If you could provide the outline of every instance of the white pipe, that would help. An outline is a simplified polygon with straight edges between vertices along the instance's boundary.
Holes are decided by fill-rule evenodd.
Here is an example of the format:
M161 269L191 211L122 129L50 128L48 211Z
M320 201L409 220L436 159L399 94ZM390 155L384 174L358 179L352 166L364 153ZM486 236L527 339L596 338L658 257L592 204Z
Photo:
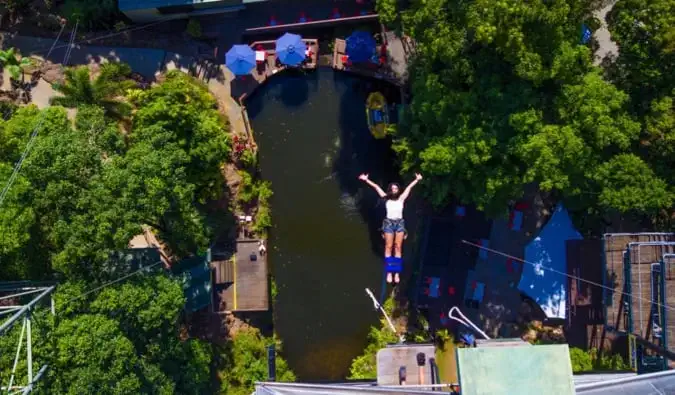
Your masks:
M22 329L17 347L17 350L14 361L11 375L10 380L8 385L7 388L11 390L14 379L17 366L23 343L23 339L26 328L27 322L25 318L24 319Z
M455 305L449 311L448 318L452 319L461 323L464 325L473 329L480 334L486 339L490 339L491 338L469 320L466 317ZM460 318L454 317L452 313L456 311L460 316Z
M398 334L392 322L383 308L377 300L369 288L364 289L368 295L369 295L373 302L375 309L379 309L382 313L391 329L395 334L399 336L399 340L401 343L405 340L404 336Z

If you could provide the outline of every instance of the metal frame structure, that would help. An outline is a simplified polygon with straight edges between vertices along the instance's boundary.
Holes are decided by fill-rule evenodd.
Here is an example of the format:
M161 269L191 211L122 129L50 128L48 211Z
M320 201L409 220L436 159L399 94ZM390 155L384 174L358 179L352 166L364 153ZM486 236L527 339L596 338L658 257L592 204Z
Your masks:
M56 287L52 284L43 284L26 281L0 282L0 317L10 315L0 326L0 336L5 336L17 323L22 322L22 328L17 345L11 373L9 379L3 378L0 384L0 392L11 394L27 394L32 391L47 369L47 364L40 367L36 374L34 374L32 348L32 312L40 302L44 302L49 297L51 315L55 315L55 307L52 295ZM21 384L15 381L18 363L21 357L24 342L26 347L25 354L27 369L27 384ZM5 305L7 301L17 303Z

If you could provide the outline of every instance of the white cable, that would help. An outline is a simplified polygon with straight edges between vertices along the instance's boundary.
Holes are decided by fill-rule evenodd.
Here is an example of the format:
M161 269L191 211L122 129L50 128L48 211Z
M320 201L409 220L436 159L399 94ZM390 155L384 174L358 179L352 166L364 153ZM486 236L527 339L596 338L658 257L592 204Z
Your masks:
M452 319L461 323L464 325L473 329L480 334L486 339L490 340L490 337L486 334L472 322L454 305L448 312L448 318ZM457 312L460 316L459 318L453 316L453 312Z
M161 260L151 265L142 267L135 271L131 273L119 278L106 283L100 286L90 290L82 294L68 300L66 303L76 300L106 287L124 280L143 271L146 271L162 263Z
M62 33L65 29L66 25L67 24L63 23L59 32L56 38L53 43L44 59L47 60L49 56L54 49Z
M65 54L64 59L63 65L67 67L70 56L75 45L74 40L75 40L79 24L79 20L78 20L71 34L71 38L70 38L68 47Z

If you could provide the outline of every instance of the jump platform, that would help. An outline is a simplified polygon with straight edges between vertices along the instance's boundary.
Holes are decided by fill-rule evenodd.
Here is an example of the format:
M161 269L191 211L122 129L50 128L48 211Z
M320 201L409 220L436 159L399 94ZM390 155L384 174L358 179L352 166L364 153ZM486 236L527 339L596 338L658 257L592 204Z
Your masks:
M235 254L228 261L213 261L215 291L214 296L214 305L219 312L240 312L269 311L269 297L268 268L266 256L258 253L258 239L245 239L237 241Z

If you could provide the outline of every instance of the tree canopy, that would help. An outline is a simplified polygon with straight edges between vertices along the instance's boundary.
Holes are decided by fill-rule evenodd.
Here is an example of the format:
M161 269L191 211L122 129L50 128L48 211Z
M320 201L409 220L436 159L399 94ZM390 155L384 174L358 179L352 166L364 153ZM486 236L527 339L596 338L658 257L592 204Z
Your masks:
M199 394L209 392L211 387L211 366L213 359L213 351L211 346L197 339L180 340L179 335L181 315L185 300L180 283L161 273L151 275L136 276L124 283L105 288L95 296L81 297L86 286L81 282L69 283L62 286L56 297L59 315L53 335L58 338L55 347L45 343L43 351L53 368L49 377L50 388L60 393L128 393Z
M107 115L118 119L130 115L131 107L122 97L128 89L135 87L135 82L127 78L131 75L131 69L127 64L112 62L101 65L99 74L92 80L88 65L65 69L65 82L53 84L54 89L63 95L51 98L51 104L74 108L80 105L95 105L104 108Z
M0 208L0 279L62 280L55 295L57 315L54 319L47 311L35 310L35 362L49 364L47 380L42 384L49 392L69 394L93 393L194 394L215 393L218 386L216 368L226 372L219 378L229 393L250 393L254 381L266 378L265 346L276 342L251 327L216 350L212 344L188 336L184 318L185 297L181 282L155 266L156 272L139 272L119 283L109 283L130 272L130 265L118 257L134 235L139 235L144 227L151 227L176 260L205 251L218 224L209 219L209 204L220 198L224 185L220 168L229 157L230 147L227 121L218 113L216 103L204 85L181 72L168 73L164 81L147 90L127 89L128 66L111 64L92 82L86 69L74 69L62 90L66 95L60 103L77 107L76 118L70 121L64 108L56 105L43 110L31 105L10 111L0 122L0 184L4 187L34 132L38 131L22 167ZM121 130L110 108L128 108L130 128ZM17 326L6 337L0 337L0 349L9 350L16 343L21 327ZM11 371L14 354L3 352L0 358L0 373ZM280 379L290 380L294 378L281 357L277 361ZM256 199L267 199L272 195L267 184L258 185ZM51 331L50 341L43 341L42 331ZM92 293L88 292L105 282L106 286Z
M504 214L509 203L520 198L526 185L532 184L561 198L581 203L585 208L652 215L664 209L671 209L673 186L655 161L639 152L644 139L644 122L634 113L631 95L604 77L601 69L593 65L591 49L580 43L581 23L592 24L592 0L549 1L537 0L525 3L517 0L450 2L443 0L429 0L424 2L413 2L402 18L405 31L415 42L410 74L412 97L404 127L399 129L394 147L401 157L403 172L418 168L424 172L430 200L438 207L446 205L454 197L465 203L472 203L492 214ZM663 142L671 121L672 100L665 98L652 106L649 131L652 155L664 157L672 145ZM638 166L623 173L627 177L646 168L650 171L640 180L605 180L604 175L623 166ZM628 191L649 196L648 203L622 198ZM379 0L378 7L389 9L397 2ZM632 154L643 158L636 162Z
M106 117L105 103L94 101L92 106L80 106L73 126L62 107L53 107L40 111L32 106L19 109L6 121L0 121L0 173L2 184L9 178L10 170L2 170L19 159L33 130L39 125L37 137L6 204L13 212L3 210L2 218L21 214L20 222L2 221L0 226L8 226L13 236L2 243L2 248L13 251L10 263L3 259L3 266L24 267L26 275L37 262L42 262L71 279L101 279L100 266L109 259L111 252L124 249L133 236L140 233L143 225L153 226L177 257L206 250L211 232L211 224L205 220L206 203L220 196L223 184L220 168L229 155L228 126L218 113L207 89L183 73L172 73L164 83L133 95L133 103L138 108L132 118L132 128L127 137L123 136L115 123ZM121 66L112 66L112 72L105 67L100 77L116 81L126 74ZM32 271L36 279L49 274L41 265ZM123 94L119 87L114 89L117 94Z

